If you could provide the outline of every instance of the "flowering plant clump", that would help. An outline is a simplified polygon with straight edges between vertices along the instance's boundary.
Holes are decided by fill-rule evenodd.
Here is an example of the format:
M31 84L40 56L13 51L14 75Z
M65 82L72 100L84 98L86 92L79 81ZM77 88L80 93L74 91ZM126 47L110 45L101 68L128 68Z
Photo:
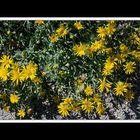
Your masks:
M108 119L118 119L110 109L109 104L112 104L112 109L117 110L119 105L127 104L130 108L134 106L139 96L139 81L140 74L139 70L140 66L140 21L121 21L117 20L99 21L57 21L37 20L35 21L0 21L0 51L0 107L4 109L7 112L15 112L17 119L41 119L43 114L45 114L46 119L57 119L58 115L62 119L102 119L103 116L109 116ZM129 111L124 111L126 115L124 119L130 119Z

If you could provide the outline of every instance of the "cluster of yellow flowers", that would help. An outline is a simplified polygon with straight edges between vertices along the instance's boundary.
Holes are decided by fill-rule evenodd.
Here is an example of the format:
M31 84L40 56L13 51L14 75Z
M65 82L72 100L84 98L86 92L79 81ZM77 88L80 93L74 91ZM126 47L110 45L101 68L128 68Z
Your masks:
M53 43L57 42L59 37L60 39L62 37L63 38L67 35L68 31L68 30L63 24L59 24L61 25L56 29L55 33L54 33L50 36L49 37L50 41Z
M87 86L85 90L84 91L84 92L86 96L86 98L81 100L75 100L72 98L66 97L68 98L63 99L63 103L62 101L58 106L58 111L61 115L62 117L66 117L70 115L70 112L84 111L86 113L90 113L96 110L97 114L100 116L104 113L105 109L104 105L99 95L98 94L94 94L93 96L93 90L91 86Z
M65 27L64 24L60 24L60 25L56 30L54 33L49 36L50 42L54 43L58 41L59 38L63 38L67 35L69 31L68 32L68 28ZM74 27L78 30L80 30L84 28L80 21L76 21L74 24Z
M18 85L24 81L30 79L35 83L37 83L37 84L41 82L41 81L36 75L37 69L37 65L32 62L31 61L28 65L24 66L21 67L18 62L13 62L13 58L12 60L9 56L3 55L0 60L0 78L2 81L6 81L10 79L15 85Z
M73 60L76 59L75 63L76 62L81 61L80 64L76 64L72 69L81 70L76 66L81 64L85 65L85 69L83 71L79 71L79 75L75 74L74 81L73 79L68 83L73 84L72 91L77 98L73 97L73 95L66 96L66 94L62 95L63 99L56 95L52 97L55 103L57 104L58 112L62 117L66 117L70 116L72 112L92 113L96 113L99 117L106 112L106 105L104 101L104 96L107 96L108 94L112 94L118 98L120 97L125 100L130 102L134 99L135 95L133 88L134 86L129 78L133 74L137 71L137 65L140 61L140 38L136 32L132 33L127 39L129 43L120 39L118 42L113 40L116 40L116 35L118 34L119 30L117 22L113 21L106 21L102 24L98 24L95 27L95 33L85 35L90 38L87 42L83 42L81 38L77 37L86 31L87 25L80 21L76 21L69 24L61 22L59 26L48 36L49 42L52 45L58 44L59 42L68 40L68 44L72 44L69 48ZM16 110L16 114L20 119L25 118L26 115L31 113L32 109L19 104L23 102L22 95L18 91L14 90L19 88L21 86L26 86L27 81L35 86L33 87L38 87L37 84L42 88L39 84L42 83L41 78L37 76L38 70L38 65L31 61L25 65L18 62L15 62L13 58L7 55L2 55L0 59L0 80L2 84L11 84L14 89L11 91L4 91L3 94L0 94L0 98L4 100L4 105L3 107L5 111L9 111L12 107L10 105L14 106L18 106ZM58 64L51 64L46 66L46 69L41 73L44 79L47 73L48 72L53 71L58 79L58 76L64 78L67 76L67 71L64 69L59 68ZM86 64L89 64L91 67L97 64L97 67L99 67L99 71L96 71L95 77L89 77L93 75L87 70ZM43 29L47 26L43 20L36 20L33 25L39 29ZM119 73L123 74L127 78L118 78ZM45 92L39 90L39 95L44 96ZM71 66L70 62L66 62L65 66L69 67ZM89 25L93 23L89 21ZM73 38L74 38L74 41L70 42ZM80 76L86 74L88 76ZM70 58L71 61L71 56L67 56ZM96 61L96 64L92 63ZM68 71L69 75L71 71ZM8 99L8 104L6 101ZM131 46L134 46L133 49ZM59 89L59 87L55 89Z
M133 100L135 95L132 89L132 84L128 82L124 81L111 82L109 77L113 75L113 73L117 72L117 70L122 70L125 72L126 76L130 75L135 72L136 68L136 61L140 59L140 39L136 33L132 34L129 38L132 44L137 45L138 49L134 50L132 50L123 43L122 43L117 47L106 47L105 43L106 41L106 37L107 37L111 38L112 36L115 32L117 30L115 21L106 21L108 22L106 26L104 26L98 27L97 32L97 37L98 39L94 41L89 44L86 44L81 42L78 44L74 45L73 49L72 49L76 56L82 57L87 56L93 57L94 56L101 53L104 54L105 52L107 57L105 61L103 59L102 74L102 78L97 80L100 81L97 89L94 89L91 85L85 86L85 83L80 79L77 80L77 86L78 90L83 91L80 93L85 93L86 98L80 101L74 101L73 99L69 98L65 98L63 102L58 105L59 112L63 117L70 116L69 112L72 111L80 111L80 109L86 113L94 112L95 108L97 113L100 117L105 111L105 107L100 95L103 93L113 92L116 96L122 96L125 100L129 101ZM71 99L70 102L65 102L69 99ZM78 25L81 23L76 23L74 25ZM114 50L118 53L114 53L113 51ZM79 28L80 30L80 25ZM129 58L131 57L132 59Z
M0 58L0 80L3 82L10 81L12 82L14 86L18 86L18 85L23 83L23 81L25 81L29 79L35 84L37 84L41 83L41 81L37 76L36 71L37 73L37 65L32 62L30 62L25 66L20 66L19 63L15 62L14 61L10 56L4 55ZM20 99L19 95L14 94L16 93L11 93L9 98L11 103L13 104L17 104L18 103ZM21 117L19 118L24 118L25 114L25 113L24 109L19 109L17 113L17 116ZM4 107L5 111L9 111L10 107L5 104ZM4 97L4 93L2 96Z
M79 89L82 94L83 92L83 99L81 100L76 100L72 98L66 97L68 98L63 99L63 103L62 101L58 106L58 112L63 116L61 117L66 117L70 115L70 112L75 111L84 111L86 113L90 113L96 110L96 111L98 115L99 116L100 116L105 112L105 108L102 99L101 101L101 97L97 94L95 93L95 89L90 85L85 85L84 81L80 78L75 81L76 88ZM82 87L84 88L81 88Z

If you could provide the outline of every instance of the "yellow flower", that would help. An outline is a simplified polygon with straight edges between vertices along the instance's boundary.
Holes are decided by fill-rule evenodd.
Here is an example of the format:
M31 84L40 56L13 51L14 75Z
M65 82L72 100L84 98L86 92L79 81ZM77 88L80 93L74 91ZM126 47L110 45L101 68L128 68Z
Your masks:
M133 87L131 83L129 83L125 82L125 84L129 90L130 89Z
M64 35L65 37L68 33L67 27L66 29L63 24L60 24L59 28L56 29L56 34L57 32L58 37L63 37L64 39Z
M50 41L53 43L57 42L58 38L59 37L55 34L51 34L53 35L49 36Z
M18 103L18 102L20 98L17 94L16 96L15 93L14 94L10 94L10 99L11 103L14 103L12 104L17 103Z
M16 85L19 85L17 84L22 83L23 80L22 73L21 71L18 63L16 63L12 65L11 75L11 79L14 84L14 81Z
M80 44L79 45L75 45L73 48L73 50L76 55L81 57L85 55L85 52L86 46L80 42Z
M112 48L106 48L104 49L107 54L111 54L112 52Z
M116 61L120 64L121 64L126 61L126 55L122 54L117 54L115 60Z
M116 96L120 96L120 95L124 96L124 92L125 93L128 91L126 83L122 82L118 82L117 84L116 82L116 87L114 89Z
M83 27L80 21L78 22L77 20L74 24L74 25L78 30L83 29Z
M99 88L102 93L104 91L105 89L107 93L111 87L111 84L106 82L106 78L105 77L102 81L100 78L100 83Z
M5 104L3 108L5 112L9 112L10 110L10 106L8 106Z
M140 51L137 51L135 50L131 52L132 56L139 60L140 60Z
M24 110L23 109L19 109L17 113L17 116L21 117L20 118L20 119L25 117L26 114Z
M76 85L79 86L83 83L83 80L81 79L77 79L75 82Z
M96 104L100 103L101 101L101 99L98 94L95 94L93 97L93 103Z
M107 32L106 28L102 27L99 27L97 30L98 35L100 38L104 38L107 34L108 30Z
M3 55L1 59L0 60L1 65L6 68L9 68L10 67L10 63L11 65L13 61L9 56Z
M31 61L27 66L26 64L26 68L24 65L22 73L23 80L24 79L28 80L26 79L30 78L32 80L36 77L37 65L32 63Z
M88 113L92 112L93 108L94 108L93 103L86 99L82 101L82 105L81 106L82 110L86 112L87 113Z
M80 106L76 105L74 106L72 106L71 109L72 111L76 112L80 111Z
M124 65L125 68L124 69L126 74L130 74L134 72L136 68L135 65L136 67L136 63L131 61L129 62L127 62L126 65Z
M103 69L103 75L106 76L111 75L113 71L112 66L113 65L109 66Z
M109 57L106 59L105 66L111 65L112 63L112 66L117 65L116 61L114 56L110 56L112 57Z
M107 59L104 65L103 71L103 75L106 76L111 75L111 74L113 71L114 66L115 62L114 60L112 61Z
M93 45L89 46L87 46L86 51L87 56L93 56L93 54L95 51L95 49Z
M64 99L63 98L64 104L71 104L73 101L73 99L68 97Z
M96 41L92 43L91 48L92 52L98 52L96 51L100 50L104 48L104 40L101 40L97 41L96 39Z
M125 55L127 56L129 54L129 50L127 46L125 44L121 44L120 47L120 52Z
M35 83L33 84L37 84L37 85L41 83L42 83L41 79L37 77L35 77L32 81Z
M115 34L114 33L116 30L116 26L115 22L113 23L108 23L106 28L108 36L109 35Z
M135 44L135 45L140 43L140 39L136 33L133 33L130 37L131 43L134 44Z
M4 81L7 81L9 76L8 68L4 67L5 66L0 66L0 79Z
M105 108L102 103L99 103L98 102L96 111L99 116L100 116L105 112Z
M89 96L93 94L93 90L91 86L87 86L85 90L84 90L86 95Z
M132 101L134 98L134 92L131 90L127 91L124 95L125 99L128 101Z
M62 104L61 102L58 106L59 111L58 109L59 115L60 113L62 117L66 117L69 116L69 111L68 113L69 109L70 109L68 104L62 102Z
M43 20L36 20L35 23L36 24L40 25L45 23L44 22Z

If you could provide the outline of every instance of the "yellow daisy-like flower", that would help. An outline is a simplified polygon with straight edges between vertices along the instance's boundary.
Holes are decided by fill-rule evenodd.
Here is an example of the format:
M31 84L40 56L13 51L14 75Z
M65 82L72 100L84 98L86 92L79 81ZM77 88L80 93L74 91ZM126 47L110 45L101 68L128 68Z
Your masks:
M22 74L23 79L26 79L26 81L29 77L32 81L36 76L37 66L37 64L33 64L31 61L27 66L26 64L26 68L24 65L23 69Z
M36 20L35 23L36 24L40 25L44 24L44 21L42 20Z
M125 66L124 64L124 69L126 74L130 74L134 72L136 68L135 65L136 67L136 63L131 61L129 62L127 62Z
M10 67L10 63L11 65L13 61L9 56L3 55L1 59L0 60L1 66L6 67L4 68L9 68Z
M26 114L24 110L23 109L19 109L17 113L17 116L21 117L20 118L20 119L25 117Z
M116 96L120 96L120 95L124 96L124 92L125 93L128 91L127 86L124 82L120 82L120 80L117 84L116 82L116 87L114 89Z
M81 57L85 55L86 53L85 54L86 48L86 46L80 42L80 44L79 45L75 45L73 48L73 50L76 55Z
M15 85L20 85L18 84L23 82L23 80L22 73L18 63L14 63L12 66L12 69L10 75L11 73L11 77L10 77L13 83L17 84Z
M63 102L59 104L58 107L59 111L58 109L59 115L60 113L62 117L66 117L70 115L69 113L69 109L70 109L69 105Z
M53 35L49 36L50 41L53 43L57 42L58 38L57 34L51 34Z
M68 97L64 99L63 100L65 104L71 104L73 101L73 99Z
M107 54L111 54L112 52L112 48L105 48L104 50Z
M35 77L32 81L35 83L33 84L37 84L37 85L41 83L42 83L41 79L37 77Z
M124 95L124 96L126 100L131 102L134 98L134 92L131 90L127 91Z
M80 106L76 105L72 105L74 106L71 106L71 110L75 112L81 111L80 110Z
M113 65L109 66L103 69L103 75L106 76L111 75L113 71L112 66Z
M93 42L90 48L92 51L93 52L98 52L96 51L100 50L104 48L104 40L98 40L100 41L95 40L97 41Z
M116 30L116 24L114 23L108 23L106 28L108 36L109 35L115 34L114 33Z
M79 30L83 29L83 26L80 21L78 22L77 20L74 24L74 26L77 27L75 28Z
M0 79L4 81L7 81L9 76L9 73L8 68L4 67L5 66L0 66Z
M95 51L95 49L93 45L89 46L87 46L86 51L87 56L93 56L93 54Z
M126 45L122 43L119 48L120 48L120 52L123 54L128 55L129 53L129 49Z
M64 39L64 35L65 37L68 33L67 27L66 29L63 24L60 24L59 28L56 29L56 34L57 32L58 37L63 37Z
M117 54L115 60L116 61L120 64L124 63L126 60L126 55L122 54Z
M100 97L98 94L95 94L93 97L93 103L96 104L97 104L101 102L101 98Z
M17 94L16 96L15 93L14 94L10 94L10 102L14 104L14 103L18 103L20 98Z
M99 116L100 116L105 112L105 108L101 102L97 104L97 108L96 111Z
M106 92L108 92L111 87L111 84L106 82L106 78L105 77L102 81L100 78L100 83L99 88L102 93L105 89Z
M85 90L84 90L86 95L89 96L93 94L93 90L91 86L87 86Z
M103 75L106 76L111 75L113 71L115 61L111 62L112 61L106 61L103 69Z
M115 65L117 65L116 61L114 56L109 57L107 58L105 63L105 67L107 67L107 66L112 64L112 66Z
M85 110L85 113L89 113L92 112L94 107L92 102L86 99L82 101L82 103L81 107L84 112Z
M137 51L135 50L131 52L132 56L136 58L136 59L140 59L140 51Z
M106 37L108 31L107 30L105 27L99 27L97 30L98 35L101 39L102 38Z
M140 43L140 39L136 33L133 33L130 37L131 43L134 44L135 44L135 45Z

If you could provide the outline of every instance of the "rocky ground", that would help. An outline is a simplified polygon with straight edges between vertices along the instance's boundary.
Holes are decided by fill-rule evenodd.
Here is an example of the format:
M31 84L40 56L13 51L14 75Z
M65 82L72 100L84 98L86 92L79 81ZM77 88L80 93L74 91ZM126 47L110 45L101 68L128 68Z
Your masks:
M0 120L14 120L15 118L15 113L8 113L1 109L0 110Z
M98 119L105 120L136 120L140 119L140 106L134 106L134 104L138 104L137 103L133 103L133 105L131 104L127 102L116 102L111 95L112 94L108 95L105 100L106 108L106 113L99 118ZM59 115L52 115L55 117L49 117L49 112L47 108L44 108L44 111L41 111L40 116L41 117L35 117L31 119L35 120L38 119L42 120L49 119L60 120L64 119ZM73 113L71 117L68 119L73 120L86 120L84 119L90 120L88 119L93 120L97 119L97 118L96 114L91 114L87 116L86 117L79 113ZM0 120L16 120L15 113L8 113L1 109L0 110ZM46 115L45 112L48 112ZM52 112L52 114L56 114L54 113Z

